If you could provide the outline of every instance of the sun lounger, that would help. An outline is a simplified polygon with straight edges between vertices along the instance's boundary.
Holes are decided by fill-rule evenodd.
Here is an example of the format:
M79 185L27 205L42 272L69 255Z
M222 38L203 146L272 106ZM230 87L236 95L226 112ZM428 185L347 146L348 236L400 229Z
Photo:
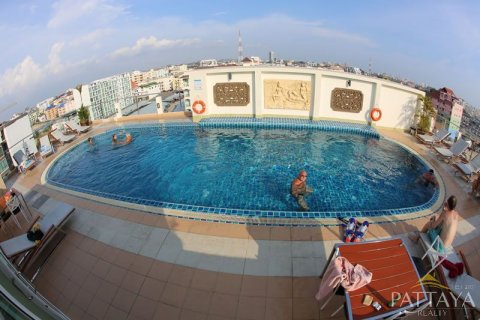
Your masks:
M55 142L59 143L63 145L65 142L69 142L75 139L75 135L66 135L57 129L55 130L50 132L49 135L51 139Z
M0 244L0 248L6 257L10 259L14 259L23 253L39 248L43 245L48 242L48 240L68 219L73 213L74 209L75 208L65 203L58 202L43 218L37 220L40 224L40 229L44 235L39 246L36 246L35 242L28 240L26 233L2 242Z
M420 135L416 135L419 140L419 141L425 144L433 145L433 144L442 142L444 140L450 135L449 131L445 129L441 129L432 135L425 135L427 134Z
M465 272L453 279L448 277L449 271L444 266L440 266L441 270L445 276L443 277L445 283L456 297L469 304L470 306L478 311L480 310L480 281ZM424 233L420 233L420 242L422 246L426 251L432 265L438 264L438 257L440 256L454 263L463 262L462 259L451 246L444 248L443 254L434 250L428 235ZM437 237L437 241L441 242L441 238Z
M465 141L461 139L460 139L452 145L450 149L439 147L434 147L434 148L439 155L445 158L451 159L460 156L469 146L469 144Z
M20 172L25 172L25 171L30 169L35 166L36 161L33 159L29 158L24 154L23 150L18 150L13 156L14 159L17 164L18 167Z
M49 155L53 153L54 153L54 151L53 146L52 146L48 135L46 135L40 138L40 153L42 158L44 158Z
M455 163L455 165L458 169L460 171L464 174L463 175L467 177L467 178L469 182L473 175L480 171L480 153L479 152L470 162L466 163Z
M82 126L78 124L77 124L76 120L71 120L67 122L66 121L65 126L72 131L76 132L78 134L86 132L92 127L88 126Z

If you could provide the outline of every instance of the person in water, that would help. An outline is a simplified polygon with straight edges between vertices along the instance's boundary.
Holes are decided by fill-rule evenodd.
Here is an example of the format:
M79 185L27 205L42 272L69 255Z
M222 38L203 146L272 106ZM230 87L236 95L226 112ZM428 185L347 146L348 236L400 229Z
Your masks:
M94 144L94 140L93 137L89 137L87 140L87 143L91 146L95 145Z
M133 140L133 138L131 134L130 133L126 133L125 138L125 140L121 141L118 140L117 134L113 134L112 137L112 144L115 145L126 145L132 142Z
M434 189L438 188L439 185L434 173L434 171L435 170L431 169L430 170L422 174L422 175L420 178L422 183L423 183L427 188L431 183Z
M291 193L303 211L307 211L310 209L309 208L304 198L311 194L314 190L306 184L307 177L307 173L305 170L301 170L297 177L292 181L291 186Z

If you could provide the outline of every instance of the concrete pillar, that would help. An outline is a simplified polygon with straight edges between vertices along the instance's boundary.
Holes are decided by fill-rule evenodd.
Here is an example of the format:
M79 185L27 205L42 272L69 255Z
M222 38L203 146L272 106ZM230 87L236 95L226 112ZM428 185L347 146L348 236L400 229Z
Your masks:
M157 113L159 114L163 114L164 112L163 108L163 104L162 97L156 97L155 100L156 105L157 109Z

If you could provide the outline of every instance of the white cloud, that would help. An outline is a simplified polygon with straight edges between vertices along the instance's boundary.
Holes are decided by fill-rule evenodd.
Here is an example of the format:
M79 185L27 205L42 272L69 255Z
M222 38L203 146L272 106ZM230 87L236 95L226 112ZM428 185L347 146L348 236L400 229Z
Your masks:
M10 69L7 69L4 73L0 75L0 97L16 92L21 92L21 90L29 85L36 83L42 78L42 71L40 66L35 62L31 56L27 56L24 60L14 67Z
M113 33L113 29L107 28L103 28L105 29L98 29L72 40L70 43L72 46L76 47L89 44L95 43L104 38L109 36Z
M60 42L61 43L55 43L52 47L49 54L48 59L48 63L45 67L45 72L48 73L58 74L62 72L65 68L64 64L62 62L60 57L60 53L64 47L64 43Z
M96 21L107 22L113 20L126 11L126 7L118 5L113 5L104 0L87 0L83 1L71 0L61 0L56 2L52 5L54 13L52 17L48 22L47 26L50 28L58 28L69 24L80 23L88 23L93 21L86 18L90 17L95 18ZM84 21L78 21L82 19Z
M113 56L129 56L136 55L146 50L151 49L156 49L154 50L176 47L180 47L192 45L200 42L200 39L196 38L186 39L178 39L174 40L168 39L158 39L153 36L146 38L141 38L137 40L135 44L131 47L124 47L117 50L112 53Z

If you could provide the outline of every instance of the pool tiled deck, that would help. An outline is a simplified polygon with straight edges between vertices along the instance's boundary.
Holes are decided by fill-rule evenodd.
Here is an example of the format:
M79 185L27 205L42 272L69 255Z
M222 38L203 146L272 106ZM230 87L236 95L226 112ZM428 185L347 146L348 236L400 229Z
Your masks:
M40 184L41 174L54 157L51 156L16 181L15 186L25 193L33 191L32 203L40 197L67 202L76 207L76 213L66 226L67 236L51 257L34 283L38 290L72 319L315 319L326 318L343 302L343 298L335 298L325 310L320 311L314 296L319 284L318 277L334 244L340 241L340 227L273 227L238 225L196 221L152 214L103 204L56 191ZM453 168L437 160L426 146L417 144L413 137L393 130L381 130L381 134L401 142L420 153L442 175L448 194L455 194L460 202L458 208L461 218L454 246L464 251L471 266L480 264L479 214L480 200L468 198L468 186L459 176L455 176ZM405 237L408 232L423 227L426 217L408 221L371 225L367 236L368 240L397 236ZM472 268L475 277L480 278L480 268ZM406 240L412 250L418 251L417 247ZM341 312L336 319L345 318Z

